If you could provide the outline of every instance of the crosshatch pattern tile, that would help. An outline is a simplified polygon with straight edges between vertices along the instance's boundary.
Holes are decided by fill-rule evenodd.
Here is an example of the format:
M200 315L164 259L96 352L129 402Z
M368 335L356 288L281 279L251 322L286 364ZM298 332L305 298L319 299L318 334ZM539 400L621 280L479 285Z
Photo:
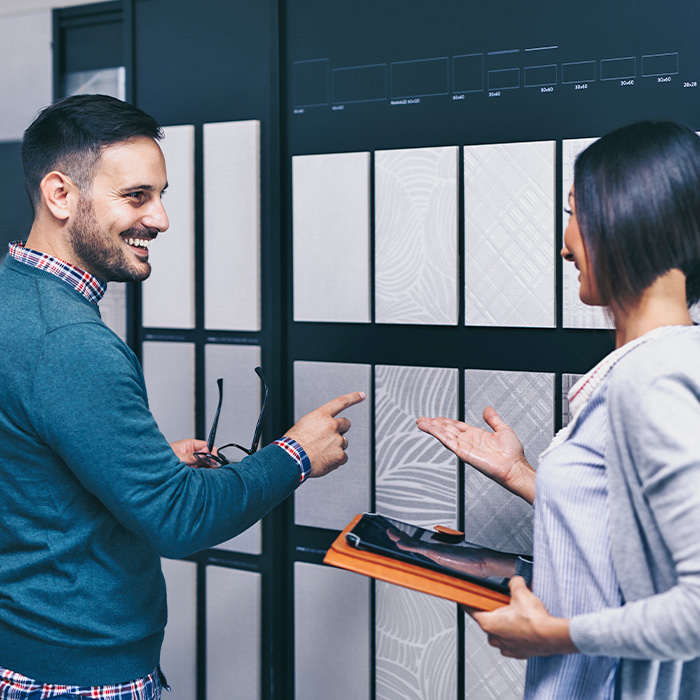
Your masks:
M602 307L590 306L583 303L579 297L580 284L578 280L578 271L572 263L563 260L562 266L562 302L563 328L610 329L614 327L613 321ZM574 181L574 166L577 155L598 139L592 138L565 139L562 144L562 185L563 209L569 209L568 196ZM563 227L565 231L569 216L564 211L563 220Z
M456 655L457 645L456 622L456 605L449 601L382 582L376 581L376 626L375 631L376 653L376 700L439 700L456 697Z
M572 417L570 411L568 396L570 390L583 375L581 374L564 373L562 376L562 428L567 426Z
M370 700L371 650L371 621L370 602L371 580L367 577L331 567L296 562L294 566L295 580L295 697L304 700Z
M356 514L371 510L371 444L370 440L371 380L371 365L357 364L296 361L294 367L295 420L337 396L354 391L364 391L367 397L364 401L350 408L340 414L351 421L351 429L347 434L348 446L346 450L349 462L320 479L308 479L295 493L295 521L301 525L342 530Z
M376 319L377 323L456 325L458 309L457 181L458 175L458 147L383 150L375 152L375 283Z
M550 443L554 432L554 374L487 370L465 370L465 422L490 430L483 420L483 409L489 405L495 408L503 420L513 428L523 444L527 460L536 468L539 456ZM468 538L480 544L494 548L528 553L532 547L532 507L524 501L496 484L473 468L465 465L465 528Z
M468 146L464 148L465 243L465 322L471 326L504 326L553 327L555 323L555 228L554 205L555 165L555 141Z
M165 158L169 186L163 201L169 221L169 229L158 236L149 249L149 257L152 267L151 275L142 287L142 326L147 327L178 328L194 328L194 127L190 125L164 127L165 137L160 143Z
M127 288L125 283L112 282L108 284L106 293L99 303L99 308L101 317L105 324L123 340L126 342L127 332Z
M456 527L456 490L457 486L456 457L435 439L417 428L416 419L422 416L436 416L457 417L457 389L458 373L456 369L386 366L379 366L375 368L376 510L384 515L429 528L439 524Z
M486 635L469 616L465 614L465 700L521 700L524 690L526 661L503 657L498 650L488 644Z
M257 573L214 566L208 566L206 570L206 594L207 598L206 640L207 644L206 667L207 696L211 698L236 698L257 700L260 696L261 636L261 577Z
M328 322L370 322L370 154L366 152L299 156L292 157L293 191L293 242L294 320Z
M259 346L218 344L206 344L205 349L205 394L206 408L205 419L208 432L214 417L218 399L217 378L224 378L224 395L215 444L221 445L233 442L249 447L253 437L261 405L261 383L254 369L260 365L261 350ZM257 522L238 536L219 545L221 549L257 554L261 553L261 523ZM246 456L241 450L229 449L224 452L231 461L239 461ZM260 444L265 445L264 435Z
M256 331L261 329L260 311L260 122L256 120L203 124L204 208L204 267L205 325L206 329Z

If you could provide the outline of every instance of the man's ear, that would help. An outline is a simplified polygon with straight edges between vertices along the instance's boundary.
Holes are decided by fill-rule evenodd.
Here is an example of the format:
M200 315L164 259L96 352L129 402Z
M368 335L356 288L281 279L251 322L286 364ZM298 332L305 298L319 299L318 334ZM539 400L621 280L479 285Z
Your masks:
M42 202L53 217L61 221L66 221L75 213L79 198L79 192L76 184L67 176L59 171L54 170L48 173L42 180L40 184L40 188L42 195Z

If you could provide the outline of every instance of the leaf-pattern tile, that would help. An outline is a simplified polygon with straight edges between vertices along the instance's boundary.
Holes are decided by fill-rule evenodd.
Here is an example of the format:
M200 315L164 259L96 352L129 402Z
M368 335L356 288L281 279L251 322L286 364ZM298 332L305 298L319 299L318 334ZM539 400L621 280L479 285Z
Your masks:
M562 428L567 426L571 419L570 407L568 397L568 393L578 380L582 378L583 374L564 373L562 376Z

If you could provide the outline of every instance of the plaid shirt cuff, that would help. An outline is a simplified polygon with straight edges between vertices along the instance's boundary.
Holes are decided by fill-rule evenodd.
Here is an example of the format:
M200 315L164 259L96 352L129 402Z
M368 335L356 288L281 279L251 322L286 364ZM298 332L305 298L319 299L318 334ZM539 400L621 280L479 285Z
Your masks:
M283 437L270 443L281 448L296 460L301 472L300 483L302 483L308 478L311 468L310 461L306 453L299 443L290 438Z

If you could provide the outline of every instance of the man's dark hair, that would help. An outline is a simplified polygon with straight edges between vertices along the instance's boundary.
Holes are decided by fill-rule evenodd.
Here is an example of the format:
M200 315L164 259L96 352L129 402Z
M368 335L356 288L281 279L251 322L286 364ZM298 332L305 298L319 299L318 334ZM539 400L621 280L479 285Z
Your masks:
M688 303L700 300L700 137L687 127L668 121L651 122L647 121L617 129L595 142L579 155L575 164L574 191L575 214L600 296L605 305L614 301L623 307L636 301L657 278L672 269L679 269L686 275Z
M162 129L155 119L133 105L105 95L77 95L62 99L42 110L25 132L22 144L22 158L25 176L25 186L35 212L41 200L40 183L47 173L57 169L72 179L82 193L90 188L100 154L105 147L139 137L148 137L159 141L163 136Z

